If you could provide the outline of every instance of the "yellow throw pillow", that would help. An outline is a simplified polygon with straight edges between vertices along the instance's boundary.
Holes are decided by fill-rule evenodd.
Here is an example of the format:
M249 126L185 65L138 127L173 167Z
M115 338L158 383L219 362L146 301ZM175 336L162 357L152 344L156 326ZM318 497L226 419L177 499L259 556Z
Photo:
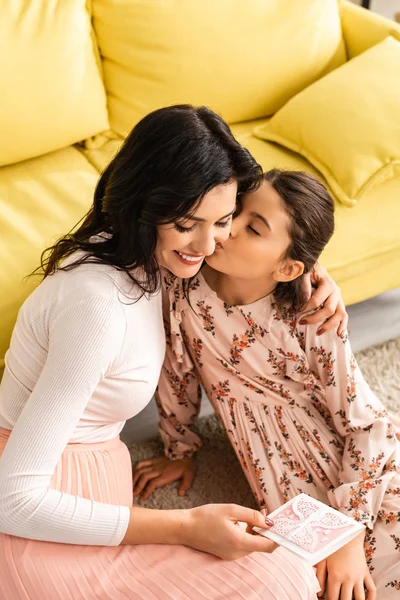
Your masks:
M335 196L343 203L352 206L373 186L393 176L400 166L400 43L390 36L380 43L356 57L310 86L293 98L265 125L255 128L254 133L259 138L277 143L300 154L322 173Z
M67 0L55 2L46 0L0 0L0 50L1 56L0 97L0 130L1 134L0 166L31 158L72 144L109 128L105 92L95 54L94 40L90 19L85 0Z
M157 108L177 103L205 104L220 114L230 123L254 119L273 114L292 96L333 68L346 60L337 0L117 0L92 0L94 26L103 61L103 69L109 103L110 121L113 130L124 136L147 113Z

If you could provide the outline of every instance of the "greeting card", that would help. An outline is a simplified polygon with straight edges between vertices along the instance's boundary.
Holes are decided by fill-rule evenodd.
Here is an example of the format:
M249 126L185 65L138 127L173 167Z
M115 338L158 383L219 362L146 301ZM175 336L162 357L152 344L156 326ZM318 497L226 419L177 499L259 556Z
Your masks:
M317 500L305 494L300 494L279 508L268 515L274 522L274 526L269 529L253 528L256 532L291 550L306 560L313 566L336 551L357 536L365 528L362 524Z

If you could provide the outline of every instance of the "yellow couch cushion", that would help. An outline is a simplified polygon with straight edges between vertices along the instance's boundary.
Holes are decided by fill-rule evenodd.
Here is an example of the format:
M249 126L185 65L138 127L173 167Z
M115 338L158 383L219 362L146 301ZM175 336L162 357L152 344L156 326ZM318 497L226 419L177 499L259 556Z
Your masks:
M400 42L390 36L383 41L327 75L294 97L265 125L255 129L255 135L263 139L276 142L304 156L322 173L335 196L342 202L351 206L374 186L400 171L400 122L399 118L400 96Z
M347 304L358 302L393 288L400 287L400 237L399 232L400 210L399 198L400 174L367 191L362 202L351 208L336 200L335 221L335 233L321 256L321 261L327 268L334 279L340 286ZM326 182L318 171L305 159L298 154L290 151L281 146L261 140L251 135L255 123L251 123L247 131L242 126L236 138L248 149L265 170L275 168L302 170L309 172L319 178L326 186Z
M64 147L109 128L105 93L100 72L100 66L96 59L89 14L84 0L68 0L61 2L18 0L4 1L0 2L0 52L2 57L0 83L0 129L2 142L0 146L0 165L10 164Z
M87 211L92 201L94 188L99 177L98 173L75 148L70 147L41 157L0 168L0 254L1 258L0 281L0 313L1 317L0 340L0 369L2 365L18 310L24 300L39 282L40 278L36 276L24 280L25 276L34 270L40 263L40 253L63 234L68 232Z
M297 92L320 77L323 72L344 62L346 58L342 36L337 0L201 0L170 0L164 3L157 0L120 0L114 3L107 0L93 0L94 27L103 59L103 69L109 104L111 129L124 136L147 113L159 107L179 103L205 104L220 114L230 123L248 120L272 114Z

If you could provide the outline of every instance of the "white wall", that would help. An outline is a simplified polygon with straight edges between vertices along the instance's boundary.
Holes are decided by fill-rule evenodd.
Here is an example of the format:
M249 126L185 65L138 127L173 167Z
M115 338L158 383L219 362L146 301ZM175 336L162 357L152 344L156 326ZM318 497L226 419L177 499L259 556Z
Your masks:
M397 13L400 13L400 0L370 0L370 9L390 19L394 19L394 15ZM351 0L351 1L361 6L361 0Z
M394 19L395 14L400 11L400 0L371 0L370 5L370 9L379 13L383 16L388 17L386 18Z

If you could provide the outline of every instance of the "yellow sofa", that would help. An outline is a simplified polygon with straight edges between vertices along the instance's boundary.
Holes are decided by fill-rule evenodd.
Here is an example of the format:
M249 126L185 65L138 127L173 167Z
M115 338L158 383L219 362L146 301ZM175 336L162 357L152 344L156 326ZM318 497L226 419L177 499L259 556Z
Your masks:
M44 0L13 0L13 7L0 25L0 36L8 64L0 86L0 122L3 136L0 152L0 279L1 301L0 369L20 304L39 282L39 277L24 278L39 265L41 251L74 226L89 207L98 176L120 146L127 132L145 113L159 106L183 102L208 105L229 121L234 133L266 170L274 166L306 170L322 177L307 161L296 154L253 136L255 127L267 121L290 98L317 79L384 39L394 29L400 34L399 26L344 0L230 0L225 2L188 0L73 0L55 5ZM336 202L336 233L321 259L342 289L347 304L360 301L400 285L399 174L372 190L352 208Z

